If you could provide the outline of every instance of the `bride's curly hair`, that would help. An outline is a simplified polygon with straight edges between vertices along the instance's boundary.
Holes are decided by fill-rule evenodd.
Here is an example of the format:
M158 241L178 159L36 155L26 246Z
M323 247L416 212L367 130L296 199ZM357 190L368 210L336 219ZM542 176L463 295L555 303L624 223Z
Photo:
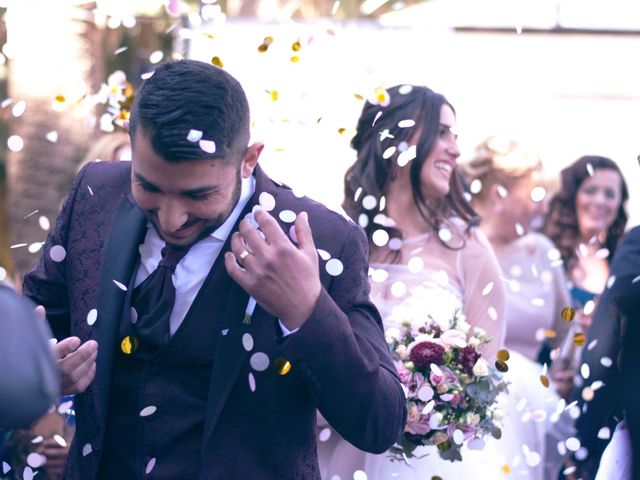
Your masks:
M345 195L342 206L347 214L365 229L372 249L376 248L371 241L373 232L380 229L386 230L392 238L402 239L402 233L386 220L384 197L391 182L396 178L398 168L398 156L408 148L417 128L421 131L416 146L415 158L411 160L410 175L413 199L421 216L434 232L454 218L460 218L465 225L464 234L468 233L471 228L479 224L479 218L465 197L462 177L456 167L451 175L449 193L443 197L431 199L426 198L420 179L422 167L432 151L439 131L441 107L446 104L456 113L450 103L441 95L424 86L398 85L386 90L388 102L367 101L363 107L351 145L357 152L357 160L346 172L344 180ZM362 201L372 197L376 200L374 208L366 208ZM410 120L415 122L415 128L406 128L402 122ZM461 248L464 244L454 247L437 238L447 248Z
M584 181L590 174L590 170L606 169L618 172L621 180L621 202L616 217L608 230L603 247L609 250L608 262L610 262L614 254L619 240L624 232L628 218L625 207L628 196L627 185L620 169L614 161L605 157L589 155L581 157L571 165L561 171L561 188L550 201L547 214L543 228L543 233L551 239L559 250L563 260L565 272L571 272L577 261L577 255L576 250L580 242L581 235L576 212L576 199L578 191Z

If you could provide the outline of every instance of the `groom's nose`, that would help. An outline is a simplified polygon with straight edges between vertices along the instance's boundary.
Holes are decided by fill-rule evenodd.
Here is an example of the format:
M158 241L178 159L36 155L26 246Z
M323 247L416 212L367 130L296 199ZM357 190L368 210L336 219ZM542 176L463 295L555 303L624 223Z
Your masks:
M158 220L163 231L167 233L173 233L180 229L188 220L188 214L185 208L178 202L170 200L162 203L157 212Z

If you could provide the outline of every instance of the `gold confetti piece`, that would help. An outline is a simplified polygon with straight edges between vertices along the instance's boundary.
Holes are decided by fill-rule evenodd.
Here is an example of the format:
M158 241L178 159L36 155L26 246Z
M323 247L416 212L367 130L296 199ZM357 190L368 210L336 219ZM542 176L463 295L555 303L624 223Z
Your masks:
M268 46L270 46L273 42L273 38L272 36L268 36L264 38L263 43L264 44Z
M258 51L261 53L263 53L267 51L268 49L268 45L263 43L258 47Z
M289 361L282 357L278 357L274 362L274 368L277 373L282 376L283 376L289 373L292 367L291 363Z
M298 41L297 41L293 43L291 47L294 52L296 52L300 51L301 47L301 43Z
M576 312L574 308L570 307L566 307L562 309L561 314L562 319L568 322L572 321L575 317Z
M591 387L587 386L582 391L582 397L585 402L589 402L593 400L595 393L593 389Z
M500 349L497 354L497 358L499 361L506 362L510 357L508 350L504 349Z
M545 329L544 332L544 336L547 338L554 338L557 336L557 332L554 330L549 329Z
M505 361L498 360L495 362L495 366L497 370L503 373L508 371L508 366Z
M509 465L504 464L502 468L502 472L506 474L509 474L511 470L510 469Z
M214 56L213 58L212 56L211 63L215 66L216 66L220 68L223 68L224 66L223 62L221 60L218 56Z
M251 315L245 315L242 321L242 324L246 325L250 325L251 323Z
M292 63L296 63L299 62L300 58L299 56L292 56L290 60L291 60Z
M274 90L269 92L271 97L272 101L277 101L279 97L278 91L276 90Z
M357 94L354 94L355 99L359 100L360 101L364 100L364 96L360 94L356 93Z
M582 346L584 345L586 341L586 337L584 333L576 333L575 335L574 333L573 341L576 346Z
M126 336L121 342L121 348L122 352L128 355L133 353L138 347L138 342L136 338L134 337Z
M207 32L203 32L202 34L205 38L210 39L214 39L215 37L216 36L211 33Z
M66 101L66 99L64 95L56 95L55 97L55 101L59 103L65 103Z
M550 384L549 378L545 375L540 375L540 377L539 377L542 384L545 388L548 388Z
M339 128L338 131L338 133L342 135L343 134L346 132L346 128Z

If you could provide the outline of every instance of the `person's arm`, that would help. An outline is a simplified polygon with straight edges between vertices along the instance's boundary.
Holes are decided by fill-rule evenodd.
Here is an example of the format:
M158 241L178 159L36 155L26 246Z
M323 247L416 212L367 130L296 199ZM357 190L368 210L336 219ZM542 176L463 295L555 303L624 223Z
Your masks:
M8 288L0 286L0 353L0 429L7 428L25 427L42 414L55 400L59 391L59 380L54 359L48 341L51 335L44 319L35 312L35 306Z
M378 311L369 299L368 262L368 247L365 236L359 227L349 223L349 231L338 258L344 266L342 273L334 278L328 289L323 289L311 315L295 335L286 338L282 344L283 357L288 358L306 381L322 415L345 439L360 449L374 453L383 453L399 438L406 421L405 398L385 341Z
M583 412L576 422L578 436L582 445L588 449L589 455L587 461L595 471L603 450L608 442L608 438L598 438L598 434L604 426L609 428L612 434L615 421L611 416L616 413L620 416L621 388L621 378L617 363L621 345L620 338L621 316L616 303L619 296L640 273L640 228L635 228L623 237L614 257L611 267L611 276L615 276L615 281L601 296L593 316L593 322L589 332L587 345L592 344L593 348L584 348L581 363L589 365L590 375L584 385L574 390L574 398ZM582 395L583 387L591 385L596 381L602 382L603 386L595 391L594 399L585 404Z

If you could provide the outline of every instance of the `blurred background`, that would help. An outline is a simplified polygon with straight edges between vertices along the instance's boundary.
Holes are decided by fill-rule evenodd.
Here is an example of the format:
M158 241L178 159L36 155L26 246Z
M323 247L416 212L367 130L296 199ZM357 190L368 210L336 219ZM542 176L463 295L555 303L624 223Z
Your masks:
M342 201L342 176L355 157L349 145L362 104L382 89L398 83L424 84L445 95L457 110L459 142L464 160L485 137L496 134L514 138L541 155L550 178L584 153L608 156L619 164L631 189L629 227L640 223L640 132L640 3L635 0L107 0L89 2L66 0L0 0L0 280L17 280L34 265L75 173L102 136L120 131L137 86L159 63L178 58L194 58L220 65L242 81L252 106L252 136L266 145L261 164L271 176L336 209Z

